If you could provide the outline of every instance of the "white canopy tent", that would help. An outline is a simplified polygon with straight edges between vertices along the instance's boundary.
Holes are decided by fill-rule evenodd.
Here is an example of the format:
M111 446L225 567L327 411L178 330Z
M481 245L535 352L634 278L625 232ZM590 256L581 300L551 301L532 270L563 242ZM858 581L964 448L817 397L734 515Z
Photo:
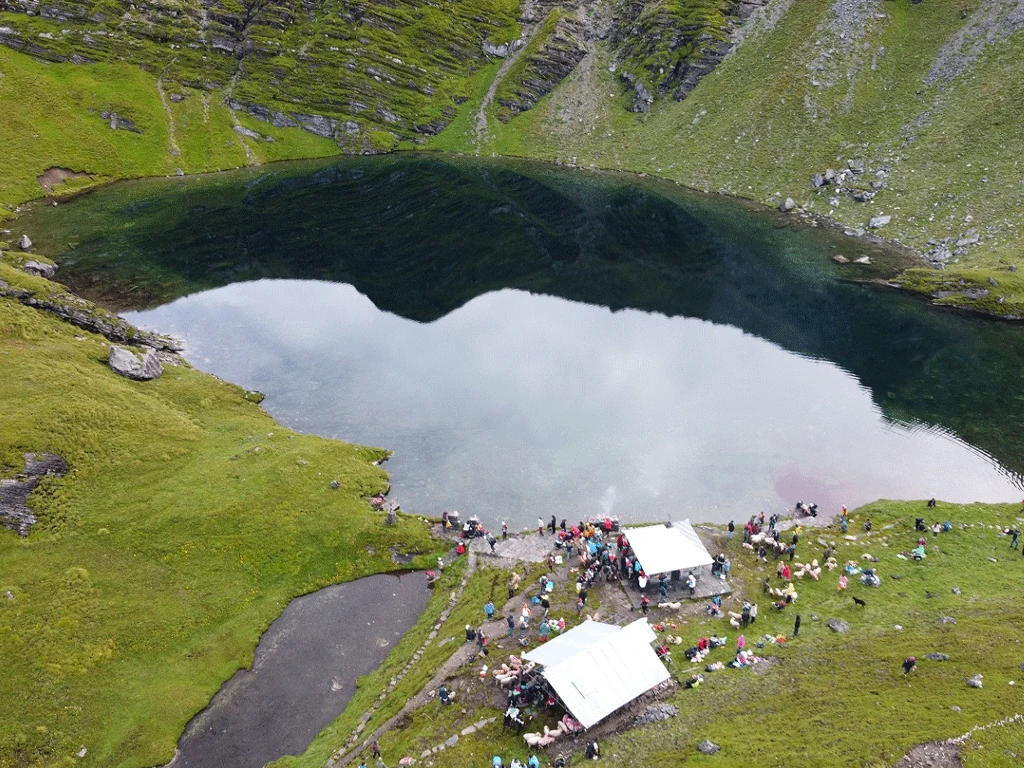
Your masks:
M607 716L652 688L669 679L669 673L650 645L657 637L644 618L622 628L588 621L534 651L525 654L525 659L543 664L543 676L555 691L568 711L585 728L591 727ZM566 641L552 652L544 654L548 647L560 641ZM542 661L545 656L554 659L554 663Z
M701 541L688 520L679 522L624 529L624 533L642 567L648 575L689 569L713 564L713 559Z
M598 622L591 620L585 622L544 643L537 648L524 654L525 659L545 667L553 666L576 654L611 634L615 634L621 629L617 626Z

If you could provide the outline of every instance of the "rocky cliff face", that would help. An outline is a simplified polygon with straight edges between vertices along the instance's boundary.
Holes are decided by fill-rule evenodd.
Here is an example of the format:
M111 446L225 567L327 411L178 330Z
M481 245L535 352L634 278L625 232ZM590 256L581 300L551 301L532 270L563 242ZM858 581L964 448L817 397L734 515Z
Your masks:
M484 42L504 42L515 36L519 3L514 0L465 0L438 4L423 0L185 0L174 4L120 0L10 0L0 19L0 43L43 59L80 63L126 60L161 76L164 86L173 92L174 84L223 92L228 104L279 126L297 126L335 140L348 152L389 149L395 142L437 133L454 115L458 103L465 98L466 78L485 61Z

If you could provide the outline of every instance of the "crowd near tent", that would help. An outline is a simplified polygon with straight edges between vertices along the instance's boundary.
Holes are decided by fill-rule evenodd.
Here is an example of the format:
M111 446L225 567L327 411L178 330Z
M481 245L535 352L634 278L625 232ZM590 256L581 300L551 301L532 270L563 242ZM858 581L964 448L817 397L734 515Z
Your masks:
M542 674L569 713L585 728L589 728L644 693L669 679L669 673L650 645L657 636L644 618L623 627L587 621L524 655L524 659L542 665Z
M648 575L676 571L682 571L713 564L713 559L701 541L688 520L684 521L624 529L624 533L640 565Z

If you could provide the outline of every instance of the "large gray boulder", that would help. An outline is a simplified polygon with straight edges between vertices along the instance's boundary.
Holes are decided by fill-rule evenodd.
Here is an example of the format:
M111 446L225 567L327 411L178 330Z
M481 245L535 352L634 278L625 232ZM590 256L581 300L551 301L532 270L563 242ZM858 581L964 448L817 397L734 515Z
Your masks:
M721 749L720 746L706 739L700 742L697 746L697 750L706 755L713 755Z
M132 351L124 348L112 345L110 349L109 363L111 368L120 375L133 380L140 381L152 380L162 375L163 369L156 352L148 348L143 354L141 358Z
M50 278L56 273L57 269L55 265L45 263L34 260L28 260L23 265L23 270L28 273L39 277Z
M18 242L18 247L23 251L29 251L32 247L32 242L27 235L23 234Z
M834 618L829 618L826 623L829 629L838 633L846 633L850 631L850 625L845 621Z

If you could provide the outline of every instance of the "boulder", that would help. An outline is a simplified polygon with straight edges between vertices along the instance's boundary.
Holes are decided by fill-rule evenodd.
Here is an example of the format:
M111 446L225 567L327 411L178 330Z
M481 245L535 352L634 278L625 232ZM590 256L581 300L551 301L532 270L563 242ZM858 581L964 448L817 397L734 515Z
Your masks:
M998 283L994 277L988 276L988 281L992 287L998 287Z
M18 246L20 250L27 251L32 248L32 242L27 235L23 234L18 242Z
M780 210L784 212L789 212L793 211L796 207L796 202L791 198L787 198L781 206L780 205Z
M846 264L850 263L850 259L842 254L837 254L832 257L835 262L842 264Z
M948 661L950 657L946 654L936 652L927 654L924 658L928 660L937 662L944 661Z
M482 47L485 54L489 56L493 56L499 58L505 58L508 54L509 50L507 44L502 44L496 46L486 40L485 40Z
M878 229L890 223L892 219L892 215L879 215L871 218L868 225L872 229Z
M834 618L829 618L826 623L827 627L833 631L839 633L846 633L850 631L850 625L846 622L842 620Z
M338 490L340 487L340 482L337 480L332 480L329 485L331 489Z
M140 381L152 380L162 375L163 369L156 352L151 349L147 349L140 359L132 350L112 345L110 349L109 364L112 369L120 375L133 380Z
M940 624L947 624L956 625L957 621L954 617L948 616L941 616L938 620Z
M58 268L54 265L45 263L34 260L29 260L23 264L23 270L28 273L37 276L45 278L51 278L56 272Z
M837 174L833 168L827 168L824 174L823 178L826 183L830 183L835 179Z
M824 175L815 173L812 178L812 183L815 188L820 188L826 184L827 182Z
M983 682L982 684L983 675L979 673L975 675L968 679L967 684L970 687L979 689L983 688Z
M720 751L721 747L709 740L705 739L700 742L697 746L697 750L706 755L712 755Z

